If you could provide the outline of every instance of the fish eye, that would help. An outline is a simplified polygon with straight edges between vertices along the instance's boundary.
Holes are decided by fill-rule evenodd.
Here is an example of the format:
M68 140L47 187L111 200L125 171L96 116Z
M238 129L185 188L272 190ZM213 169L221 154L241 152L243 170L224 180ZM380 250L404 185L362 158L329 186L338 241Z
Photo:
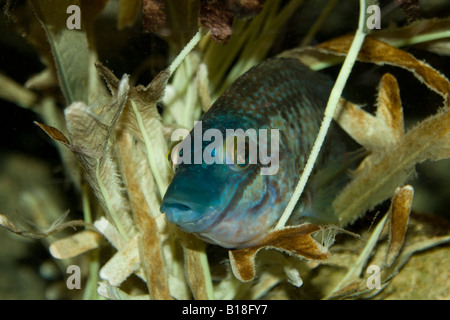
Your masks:
M168 151L166 155L166 159L169 166L172 170L175 173L178 166L177 161L179 158L183 156L183 150L180 146L180 142L175 142L170 146Z
M236 171L242 171L246 169L250 166L250 155L249 144L246 140L244 143L244 146L238 150L238 140L236 136L234 136L227 139L224 144L224 147L226 151L224 154L224 162L231 170ZM230 139L234 139L232 148L226 148L227 143ZM227 159L232 159L232 162L227 161Z

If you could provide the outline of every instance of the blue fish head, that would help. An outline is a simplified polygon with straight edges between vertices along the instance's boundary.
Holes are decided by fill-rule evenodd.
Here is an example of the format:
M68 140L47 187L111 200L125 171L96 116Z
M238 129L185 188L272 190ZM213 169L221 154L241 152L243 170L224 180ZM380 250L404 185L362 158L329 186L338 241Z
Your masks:
M187 232L196 234L208 242L228 248L236 248L250 246L262 238L275 221L279 214L276 207L279 200L279 190L271 184L271 176L260 175L258 165L243 172L235 172L229 169L226 164L197 165L193 164L179 168L164 197L161 207L161 212L165 213L168 220ZM285 204L279 206L283 208Z
M186 165L182 164L179 167L165 195L161 207L161 212L165 213L168 220L177 225L186 232L197 233L207 230L217 219L217 217L229 201L232 195L232 190L240 177L231 175L226 170L225 165L215 164L192 164Z

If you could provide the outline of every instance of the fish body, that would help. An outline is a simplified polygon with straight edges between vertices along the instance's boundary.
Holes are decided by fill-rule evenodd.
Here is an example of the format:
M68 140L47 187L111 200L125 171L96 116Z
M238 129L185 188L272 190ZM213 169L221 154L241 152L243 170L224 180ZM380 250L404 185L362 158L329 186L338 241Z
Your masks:
M211 128L217 129L225 135L227 129L257 129L279 129L278 150L270 150L278 152L278 171L273 174L261 174L261 169L268 166L261 163L245 165L235 170L228 164L204 164L184 163L176 165L176 173L163 199L161 212L165 213L168 220L187 232L194 233L209 242L228 248L241 248L251 246L261 240L276 223L284 211L302 172L320 127L323 114L333 83L329 78L313 71L296 60L288 58L274 58L265 61L251 69L235 81L217 100L201 119L202 133ZM204 151L210 141L202 141L201 147L192 147L193 152ZM193 140L194 128L188 137Z

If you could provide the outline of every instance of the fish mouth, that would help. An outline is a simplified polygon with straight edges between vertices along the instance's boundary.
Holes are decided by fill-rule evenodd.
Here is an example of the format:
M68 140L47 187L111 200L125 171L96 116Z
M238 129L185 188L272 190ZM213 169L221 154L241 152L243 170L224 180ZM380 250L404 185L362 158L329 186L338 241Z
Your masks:
M161 206L160 211L165 214L168 221L177 225L178 227L187 232L201 232L208 228L211 223L207 223L207 217L214 212L210 210L200 212L199 210L195 210L189 203L185 203L177 201L168 201L164 200Z

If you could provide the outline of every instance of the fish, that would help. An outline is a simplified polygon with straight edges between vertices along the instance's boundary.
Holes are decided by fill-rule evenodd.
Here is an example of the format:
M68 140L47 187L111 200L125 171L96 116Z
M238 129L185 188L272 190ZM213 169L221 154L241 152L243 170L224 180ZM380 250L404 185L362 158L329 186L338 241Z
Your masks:
M206 163L205 159L197 163L187 161L174 164L175 174L163 198L160 210L164 213L168 221L176 225L185 232L193 233L207 242L227 248L239 249L249 247L258 243L269 233L283 213L300 177L319 130L325 108L334 82L327 76L312 70L295 59L274 57L266 60L249 70L232 83L200 119L201 129L195 127L181 143L195 140L194 132L199 129L203 135L209 129L216 129L225 135L227 129L258 130L278 130L278 144L276 148L261 145L261 140L256 140L258 150L278 151L277 170L274 174L261 174L268 163L251 161L247 154L240 164L235 161L231 163ZM332 223L336 218L333 213L326 212L321 216L314 208L324 207L323 203L314 207L313 202L322 201L320 197L315 198L316 190L299 199L298 209L300 218ZM194 145L184 151L198 152L212 151L212 155L227 154L234 150L219 142L213 150L207 149L211 142L203 140L200 144ZM327 145L319 158L319 164L335 157L342 152L341 144L327 140ZM248 146L252 137L248 137L244 148L249 155ZM184 155L179 149L175 154ZM326 184L321 177L321 185Z

